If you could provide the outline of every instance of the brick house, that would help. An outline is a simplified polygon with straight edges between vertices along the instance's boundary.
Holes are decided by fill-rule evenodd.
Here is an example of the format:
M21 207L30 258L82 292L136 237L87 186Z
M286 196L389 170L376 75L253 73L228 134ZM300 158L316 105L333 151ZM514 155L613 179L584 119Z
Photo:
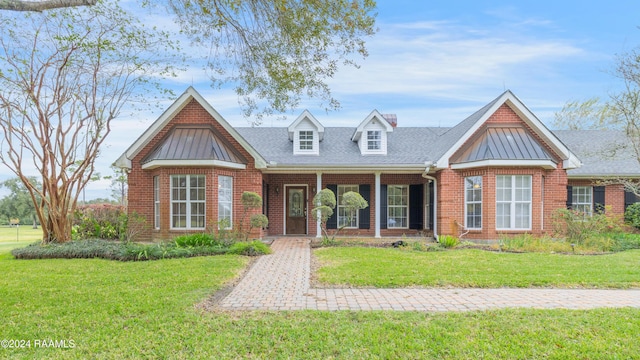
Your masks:
M261 235L320 236L320 228L310 215L313 195L322 188L331 188L339 200L346 191L358 191L369 203L369 207L358 212L349 225L346 211L339 204L327 225L331 230L346 224L345 234L378 237L423 234L438 236L444 234L463 235L468 239L497 239L501 234L544 233L550 229L552 210L569 206L589 212L604 204L612 206L612 211L620 213L635 199L619 185L595 186L597 179L614 176L640 176L640 167L630 152L619 152L614 159L605 160L592 152L596 143L609 144L613 140L624 142L619 132L550 131L511 91L507 91L454 127L398 127L396 115L373 111L354 127L325 127L306 110L287 127L258 127L234 128L191 86L122 154L115 164L128 170L129 192L129 211L143 215L151 226L144 237L155 240L166 239L187 232L199 232L216 226L236 227L243 211L240 200L243 191L256 192L264 198L263 213L269 217L269 227Z

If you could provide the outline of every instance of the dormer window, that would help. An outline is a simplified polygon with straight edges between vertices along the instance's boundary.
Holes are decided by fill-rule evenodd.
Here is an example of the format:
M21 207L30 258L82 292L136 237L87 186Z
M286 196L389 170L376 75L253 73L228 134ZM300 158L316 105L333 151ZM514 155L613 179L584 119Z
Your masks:
M304 131L299 131L299 150L303 151L307 150L309 151L313 151L314 147L313 146L313 131L310 131L306 130Z
M390 121L397 125L397 118L394 114L388 115L382 115L375 109L371 114L364 119L356 129L351 140L357 142L362 155L387 155L388 134L393 132L393 126ZM392 119L390 120L386 117L392 117Z
M289 139L293 144L293 155L319 155L320 142L323 140L324 132L324 128L313 116L309 111L305 110L288 128Z
M371 130L367 131L367 149L370 150L381 150L382 134L383 133L379 130Z

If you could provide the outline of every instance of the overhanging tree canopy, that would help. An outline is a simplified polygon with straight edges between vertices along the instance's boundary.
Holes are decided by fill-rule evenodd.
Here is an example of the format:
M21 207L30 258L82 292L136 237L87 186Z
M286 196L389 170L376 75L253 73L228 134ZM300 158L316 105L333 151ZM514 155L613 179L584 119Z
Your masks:
M4 10L23 11L41 11L60 8L95 5L98 0L45 0L41 1L9 0L0 0L0 9Z

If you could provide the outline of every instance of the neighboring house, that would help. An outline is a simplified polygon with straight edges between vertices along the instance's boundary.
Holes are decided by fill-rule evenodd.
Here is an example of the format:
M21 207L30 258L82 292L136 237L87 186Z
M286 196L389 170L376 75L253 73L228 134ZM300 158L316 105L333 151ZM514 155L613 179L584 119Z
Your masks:
M311 215L313 195L322 188L330 188L340 200L347 191L358 191L369 203L369 207L358 212L349 224L346 209L338 205L327 225L331 230L346 225L346 234L378 237L423 234L465 234L466 239L496 239L503 234L541 234L551 229L551 215L555 209L571 207L591 213L600 204L611 205L613 212L622 213L627 205L635 200L620 185L596 186L595 180L612 176L639 177L640 167L634 157L623 151L610 160L591 152L599 144L607 144L614 138L620 140L619 132L550 131L511 91L507 91L452 128L398 126L396 116L373 111L354 127L325 127L306 110L289 127L270 127L234 128L190 86L114 163L129 173L129 212L143 215L151 226L145 238L158 240L193 231L202 231L220 226L236 227L243 211L240 200L243 191L259 193L264 199L263 213L269 217L269 226L262 235L287 235L320 236L320 228Z

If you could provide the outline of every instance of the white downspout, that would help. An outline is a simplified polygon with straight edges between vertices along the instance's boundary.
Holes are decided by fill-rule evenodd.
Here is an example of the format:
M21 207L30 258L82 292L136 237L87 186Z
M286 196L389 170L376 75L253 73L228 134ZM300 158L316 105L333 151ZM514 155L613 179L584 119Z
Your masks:
M380 201L381 203L380 195L381 197L380 190L380 177L381 173L376 171L375 176L375 238L381 238L380 226L381 212L381 208Z
M433 235L435 240L438 241L437 220L438 199L437 182L436 178L428 174L430 170L434 163L429 163L426 168L422 175L423 178L433 181L434 186L434 190L433 201L434 205L432 210L434 222L433 220Z
M322 188L322 172L317 172L316 175L317 175L316 184L316 194L320 192ZM322 231L320 221L316 221L317 224L316 229L316 238L321 238L322 236ZM316 218L319 219L321 218L320 210L317 210ZM318 204L315 204L315 206L320 206L319 202Z

